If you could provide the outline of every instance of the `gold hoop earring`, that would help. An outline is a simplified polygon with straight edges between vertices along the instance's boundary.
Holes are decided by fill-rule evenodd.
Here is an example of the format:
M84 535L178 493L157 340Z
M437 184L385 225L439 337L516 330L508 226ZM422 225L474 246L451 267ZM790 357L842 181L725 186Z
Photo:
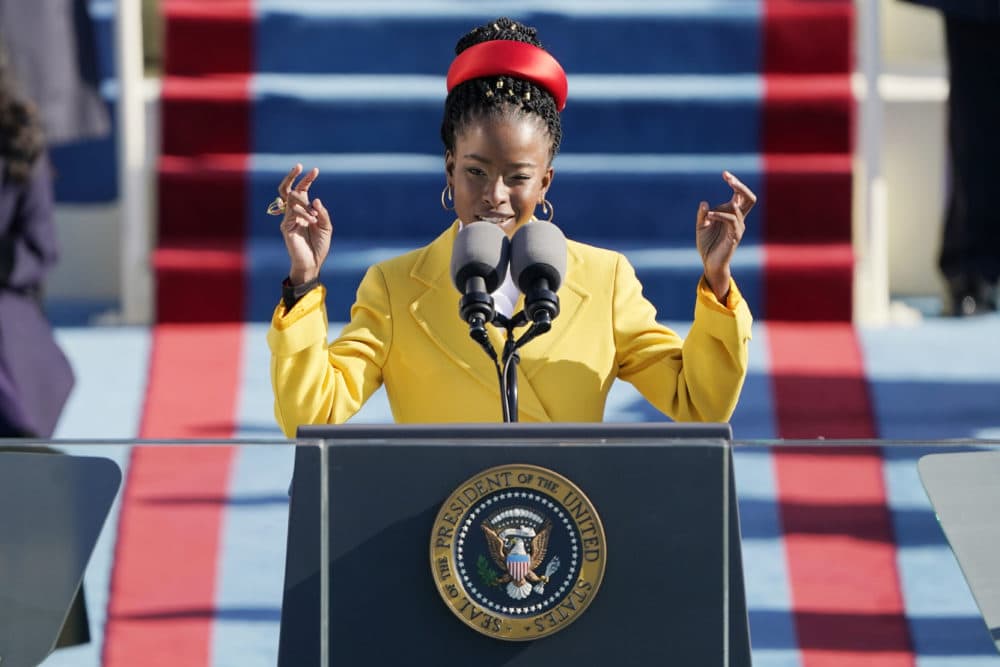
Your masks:
M539 221L544 222L552 222L554 217L554 206L546 199L544 197L541 203L542 209L542 213L549 216L545 219L538 219Z
M446 211L454 211L454 199L451 187L450 185L446 185L441 194L441 204L442 208ZM447 204L447 200L451 200L452 203L450 208Z

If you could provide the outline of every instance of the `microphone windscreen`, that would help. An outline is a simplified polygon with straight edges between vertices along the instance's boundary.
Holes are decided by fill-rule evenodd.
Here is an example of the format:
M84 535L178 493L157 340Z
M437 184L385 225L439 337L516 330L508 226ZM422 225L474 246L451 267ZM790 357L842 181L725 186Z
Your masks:
M459 292L464 292L466 283L472 277L480 277L484 279L487 293L495 291L507 276L510 243L506 235L499 227L487 222L477 222L465 226L458 232L453 247L450 267L452 279Z
M541 278L547 280L549 290L557 291L565 274L567 261L567 246L565 237L559 228L550 222L534 221L524 225L515 233L511 242L511 270L515 281L522 292L526 292Z

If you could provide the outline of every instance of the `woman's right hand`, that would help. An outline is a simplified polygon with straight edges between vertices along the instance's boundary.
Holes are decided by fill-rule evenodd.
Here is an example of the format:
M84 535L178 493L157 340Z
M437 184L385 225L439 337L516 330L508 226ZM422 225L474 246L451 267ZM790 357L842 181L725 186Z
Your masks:
M310 203L308 190L319 174L319 168L313 168L295 185L295 180L303 173L303 164L296 164L278 186L278 194L285 202L285 211L280 227L291 261L289 276L290 282L295 286L316 278L329 252L333 229L329 213L318 197Z

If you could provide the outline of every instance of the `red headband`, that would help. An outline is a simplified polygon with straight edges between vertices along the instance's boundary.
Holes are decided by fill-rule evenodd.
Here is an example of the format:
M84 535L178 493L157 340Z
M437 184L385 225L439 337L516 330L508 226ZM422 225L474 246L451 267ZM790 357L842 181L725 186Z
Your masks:
M565 108L568 86L566 75L561 65L546 51L527 43L511 40L492 40L477 44L465 50L454 59L449 69L447 77L447 88L448 92L461 83L476 78L500 75L507 75L529 80L544 88L553 96L557 108L560 112Z

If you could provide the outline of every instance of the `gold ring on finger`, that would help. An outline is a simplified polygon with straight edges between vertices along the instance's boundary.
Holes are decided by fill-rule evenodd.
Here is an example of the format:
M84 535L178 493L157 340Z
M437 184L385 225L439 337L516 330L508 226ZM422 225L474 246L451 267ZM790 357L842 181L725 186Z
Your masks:
M284 199L283 200L279 194L268 206L265 212L269 215L276 216L280 216L284 214L286 207L286 203Z

